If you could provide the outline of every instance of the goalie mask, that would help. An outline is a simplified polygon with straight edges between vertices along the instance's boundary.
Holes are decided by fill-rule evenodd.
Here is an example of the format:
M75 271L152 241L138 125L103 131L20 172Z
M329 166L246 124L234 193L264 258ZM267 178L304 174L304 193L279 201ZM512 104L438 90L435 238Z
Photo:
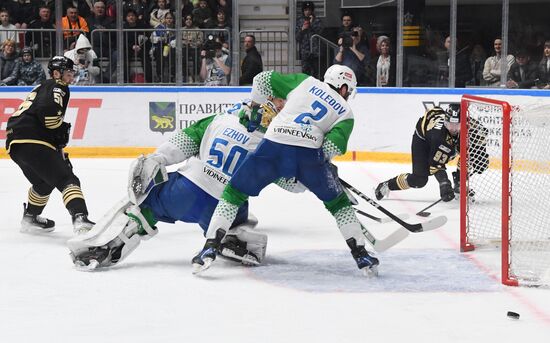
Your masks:
M447 129L451 135L456 136L460 131L460 105L461 104L458 103L454 104L450 104L446 111L444 124Z

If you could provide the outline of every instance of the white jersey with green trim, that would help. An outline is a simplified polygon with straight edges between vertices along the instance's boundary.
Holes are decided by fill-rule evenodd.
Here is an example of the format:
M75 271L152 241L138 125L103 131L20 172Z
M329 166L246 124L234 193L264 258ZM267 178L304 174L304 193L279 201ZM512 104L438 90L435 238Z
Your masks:
M338 123L344 120L353 119L353 113L347 101L342 97L327 84L312 77L309 77L303 81L287 95L287 101L284 107L270 124L266 133L265 138L278 143L311 148L321 148L325 135L330 130Z
M200 146L199 155L189 158L188 162L177 171L186 177L209 194L218 199L220 198L224 188L228 183L236 169L243 161L247 154L255 149L263 137L263 133L256 131L250 132L240 123L237 115L227 113L216 116L208 126L201 141Z

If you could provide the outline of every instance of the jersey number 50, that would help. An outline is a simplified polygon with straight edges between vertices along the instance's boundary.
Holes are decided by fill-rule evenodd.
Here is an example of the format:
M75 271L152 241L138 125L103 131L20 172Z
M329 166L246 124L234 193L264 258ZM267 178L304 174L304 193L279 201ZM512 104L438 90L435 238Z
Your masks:
M236 145L231 148L228 153L225 159L225 152L223 147L225 147L230 143L226 140L221 138L216 138L213 143L209 151L210 157L207 161L208 164L215 168L221 168L224 173L231 177L240 164L242 163L248 152L247 150L240 146ZM221 145L220 150L218 147Z
M307 118L309 118L314 121L317 121L321 119L326 115L328 111L326 107L321 103L318 101L314 101L311 106L314 111L318 111L315 113L303 113L298 116L293 122L305 124L310 124L310 120Z

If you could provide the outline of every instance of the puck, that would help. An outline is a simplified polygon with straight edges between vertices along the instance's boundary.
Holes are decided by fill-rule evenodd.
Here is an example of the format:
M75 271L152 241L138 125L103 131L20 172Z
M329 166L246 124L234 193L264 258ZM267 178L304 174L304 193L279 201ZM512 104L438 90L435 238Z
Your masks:
M512 311L508 311L507 313L507 317L512 319L517 320L521 317L520 316L518 313Z

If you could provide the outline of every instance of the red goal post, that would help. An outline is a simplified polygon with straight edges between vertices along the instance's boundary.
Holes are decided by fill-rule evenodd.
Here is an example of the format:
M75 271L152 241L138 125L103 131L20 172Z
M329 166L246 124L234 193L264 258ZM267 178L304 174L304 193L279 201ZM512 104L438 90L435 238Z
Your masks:
M461 100L460 175L461 192L460 197L460 249L464 252L471 251L477 248L501 246L501 259L502 283L506 285L550 285L550 194L550 165L550 110L533 99L533 104L511 105L505 101L476 96L464 95Z

